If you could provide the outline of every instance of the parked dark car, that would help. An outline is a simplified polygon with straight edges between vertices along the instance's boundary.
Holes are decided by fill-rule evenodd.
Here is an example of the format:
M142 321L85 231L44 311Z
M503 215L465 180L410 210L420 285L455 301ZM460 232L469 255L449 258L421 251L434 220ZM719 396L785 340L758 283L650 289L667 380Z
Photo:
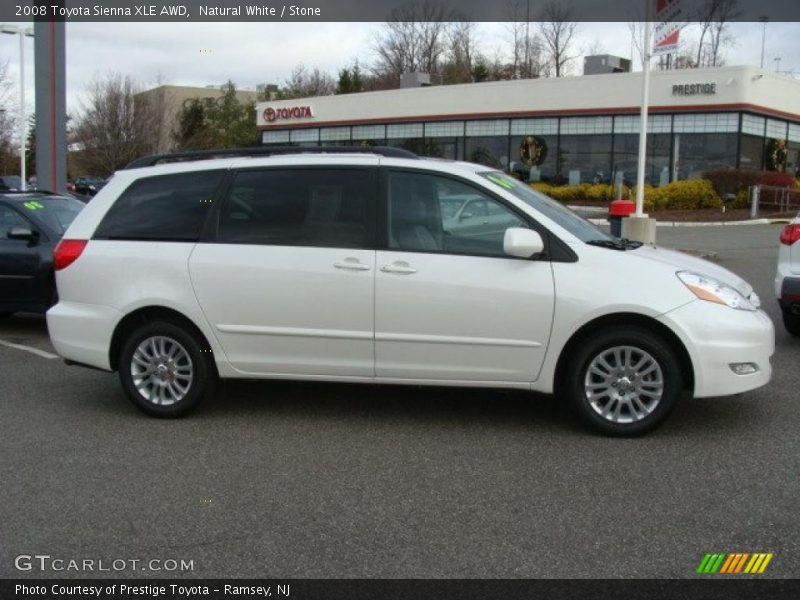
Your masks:
M16 312L45 312L57 299L54 280L53 259L53 250L66 229L85 204L73 198L45 192L30 192L22 193L0 192L0 317Z
M76 179L74 185L74 191L80 194L91 196L94 196L105 184L107 181L101 178L85 176L81 176Z

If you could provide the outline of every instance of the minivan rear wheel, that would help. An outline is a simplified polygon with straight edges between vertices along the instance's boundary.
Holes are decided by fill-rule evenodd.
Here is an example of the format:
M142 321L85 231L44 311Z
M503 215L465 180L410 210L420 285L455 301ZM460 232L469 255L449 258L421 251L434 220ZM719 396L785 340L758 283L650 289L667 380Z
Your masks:
M573 407L584 422L596 430L609 435L628 436L640 435L659 425L669 414L681 392L682 380L680 365L671 347L661 338L647 329L633 326L623 326L599 331L582 342L570 361L562 384Z
M178 417L186 414L195 408L203 398L211 394L216 380L216 373L211 362L211 353L203 352L202 343L194 335L175 323L164 321L153 321L140 326L127 337L121 349L118 368L121 382L126 394L133 404L149 415L159 417Z

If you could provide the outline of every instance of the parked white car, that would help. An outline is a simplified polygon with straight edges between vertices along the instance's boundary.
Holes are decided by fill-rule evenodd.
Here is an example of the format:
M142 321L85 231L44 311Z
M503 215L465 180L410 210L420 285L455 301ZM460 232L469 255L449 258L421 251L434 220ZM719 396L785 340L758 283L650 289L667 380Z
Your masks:
M54 348L69 362L117 372L128 398L152 416L182 416L211 393L216 378L262 378L523 389L556 394L570 403L587 423L608 434L635 435L651 429L665 418L684 391L697 397L733 395L765 385L770 379L775 330L750 285L724 268L688 255L613 238L553 200L509 176L480 165L419 158L396 149L337 150L186 160L197 155L169 157L183 161L119 171L74 221L55 253L59 302L46 315ZM455 196L483 201L491 218L466 229L445 226Z
M775 292L782 311L784 326L789 333L795 336L800 336L800 214L793 221L782 229L780 237L780 244L775 282Z

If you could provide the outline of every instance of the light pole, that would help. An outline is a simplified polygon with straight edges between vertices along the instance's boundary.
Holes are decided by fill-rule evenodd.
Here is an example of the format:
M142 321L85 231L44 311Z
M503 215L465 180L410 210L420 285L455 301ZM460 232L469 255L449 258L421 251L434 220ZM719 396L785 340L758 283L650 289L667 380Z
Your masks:
M763 24L762 31L762 42L761 53L760 68L764 68L764 63L765 43L766 27L768 20L768 16L760 16L759 21Z
M24 68L25 64L24 55L24 37L33 37L33 30L29 27L25 28L12 25L3 24L0 28L0 33L19 35L20 64L20 88L19 97L20 107L19 111L20 163L21 191L27 190L26 171L26 154L27 120L25 108L25 87Z

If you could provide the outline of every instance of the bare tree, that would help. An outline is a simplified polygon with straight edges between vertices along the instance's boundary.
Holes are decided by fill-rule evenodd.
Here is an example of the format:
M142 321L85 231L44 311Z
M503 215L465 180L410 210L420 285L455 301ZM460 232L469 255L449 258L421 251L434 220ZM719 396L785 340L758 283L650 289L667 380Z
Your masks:
M543 41L544 52L548 62L552 67L556 77L562 76L568 63L575 57L570 55L574 35L578 24L570 19L574 18L571 5L555 0L549 0L544 6L540 16L539 31Z
M438 73L441 59L445 51L447 23L455 20L455 14L440 4L435 4L427 0L414 0L398 7L391 12L382 32L375 40L376 61L372 68L374 74L398 84L402 73L419 71L427 73Z
M138 87L130 77L113 72L104 79L96 79L89 87L87 100L73 130L72 142L80 148L79 163L89 174L107 176L141 155L153 152L157 148L161 135L163 107L157 106L157 102L137 97Z
M445 53L445 64L443 68L444 83L466 83L473 81L473 71L476 61L480 61L481 57L477 49L476 26L474 22L466 21L461 21L450 24L445 33L446 44Z
M0 169L4 173L8 173L14 171L18 166L19 160L15 152L13 135L16 125L16 108L11 98L11 90L12 84L8 76L8 61L0 63Z
M336 87L336 83L332 77L326 73L321 72L316 66L312 71L308 69L302 64L300 64L293 69L290 79L286 80L284 89L279 92L279 96L284 99L331 95L335 93Z
M698 43L695 63L699 66L717 66L721 64L722 58L721 52L723 48L731 44L733 39L729 32L729 23L741 14L738 5L738 0L707 0L698 8L697 21L700 27L700 35ZM709 41L705 42L708 35Z
M543 62L543 51L541 38L532 31L531 15L530 10L531 6L529 1L515 0L507 4L508 26L510 46L511 68L512 78L535 78L540 76L546 68Z
M638 64L643 64L645 55L643 43L643 31L642 22L633 20L627 23L628 28L631 36L631 61L635 64L634 54L638 56Z
M729 30L729 23L736 18L742 13L738 8L738 0L717 0L718 4L715 19L711 27L711 48L709 53L711 66L718 66L722 64L723 58L721 52L723 48L734 44L734 39Z

